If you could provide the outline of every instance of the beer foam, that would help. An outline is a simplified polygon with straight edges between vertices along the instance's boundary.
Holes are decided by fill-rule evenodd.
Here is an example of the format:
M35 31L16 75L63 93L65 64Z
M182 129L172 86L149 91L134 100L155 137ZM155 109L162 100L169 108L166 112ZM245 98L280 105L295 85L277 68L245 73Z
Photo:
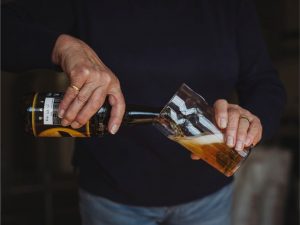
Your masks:
M224 141L223 134L206 134L208 135L198 136L188 137L184 137L178 138L179 140L177 141L182 142L187 142L191 144L204 145L206 145L216 143L223 143Z

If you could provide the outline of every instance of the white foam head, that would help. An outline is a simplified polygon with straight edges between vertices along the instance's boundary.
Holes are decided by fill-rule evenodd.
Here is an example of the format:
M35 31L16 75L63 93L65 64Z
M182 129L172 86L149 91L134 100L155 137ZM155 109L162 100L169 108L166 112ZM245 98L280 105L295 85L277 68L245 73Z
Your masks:
M224 139L223 134L219 133L221 134L210 134L201 136L191 137L183 138L184 140L185 141L196 144L202 145L206 145L214 143L223 143L224 141Z

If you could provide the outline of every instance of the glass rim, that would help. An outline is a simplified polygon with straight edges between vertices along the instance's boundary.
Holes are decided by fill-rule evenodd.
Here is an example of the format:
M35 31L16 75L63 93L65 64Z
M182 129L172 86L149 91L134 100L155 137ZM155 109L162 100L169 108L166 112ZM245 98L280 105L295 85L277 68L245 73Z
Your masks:
M202 99L204 103L208 105L208 104L204 97L196 92L185 83L182 83L180 86L172 96L169 100L164 106L160 112L159 113L160 116L164 110L165 111L166 108L169 104L175 97L176 96L178 96L179 91L184 88L186 88L186 89L199 97L200 97L201 101Z

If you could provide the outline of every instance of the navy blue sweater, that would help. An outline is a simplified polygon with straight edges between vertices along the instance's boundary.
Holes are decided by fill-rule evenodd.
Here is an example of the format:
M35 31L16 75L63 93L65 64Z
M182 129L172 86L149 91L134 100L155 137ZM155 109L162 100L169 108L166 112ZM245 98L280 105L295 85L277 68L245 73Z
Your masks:
M284 102L284 91L270 60L261 34L253 3L248 0L207 0L157 1L118 0L106 1L87 0L83 1L49 1L49 5L42 1L24 6L20 4L4 6L2 10L2 65L4 70L19 71L37 68L52 68L50 57L54 43L59 34L66 33L76 36L90 45L104 62L118 76L127 103L131 103L155 106L164 106L180 85L185 82L197 92L203 95L210 104L221 98L228 98L235 89L237 91L240 105L259 117L262 121L264 138L270 137L278 126ZM191 160L189 152L182 147L164 137L161 133L151 126L124 127L116 135L76 141L75 162L80 170L79 180L81 188L93 193L121 203L148 206L163 206L177 204L201 198L216 191L232 181L204 162Z

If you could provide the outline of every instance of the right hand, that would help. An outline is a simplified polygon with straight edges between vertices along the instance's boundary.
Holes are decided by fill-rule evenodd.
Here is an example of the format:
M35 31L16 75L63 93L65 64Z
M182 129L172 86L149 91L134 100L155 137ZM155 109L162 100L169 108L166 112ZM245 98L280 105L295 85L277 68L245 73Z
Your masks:
M110 133L115 134L121 124L125 110L125 101L121 90L119 81L112 71L107 67L104 64L93 50L84 42L76 38L63 34L57 38L52 54L52 61L56 64L60 65L63 70L68 76L70 81L70 85L66 91L64 97L59 106L59 117L62 118L62 125L65 126L71 125L71 127L75 129L79 128L88 122L88 121L98 110L103 104L107 96L112 109L108 125L108 129Z

